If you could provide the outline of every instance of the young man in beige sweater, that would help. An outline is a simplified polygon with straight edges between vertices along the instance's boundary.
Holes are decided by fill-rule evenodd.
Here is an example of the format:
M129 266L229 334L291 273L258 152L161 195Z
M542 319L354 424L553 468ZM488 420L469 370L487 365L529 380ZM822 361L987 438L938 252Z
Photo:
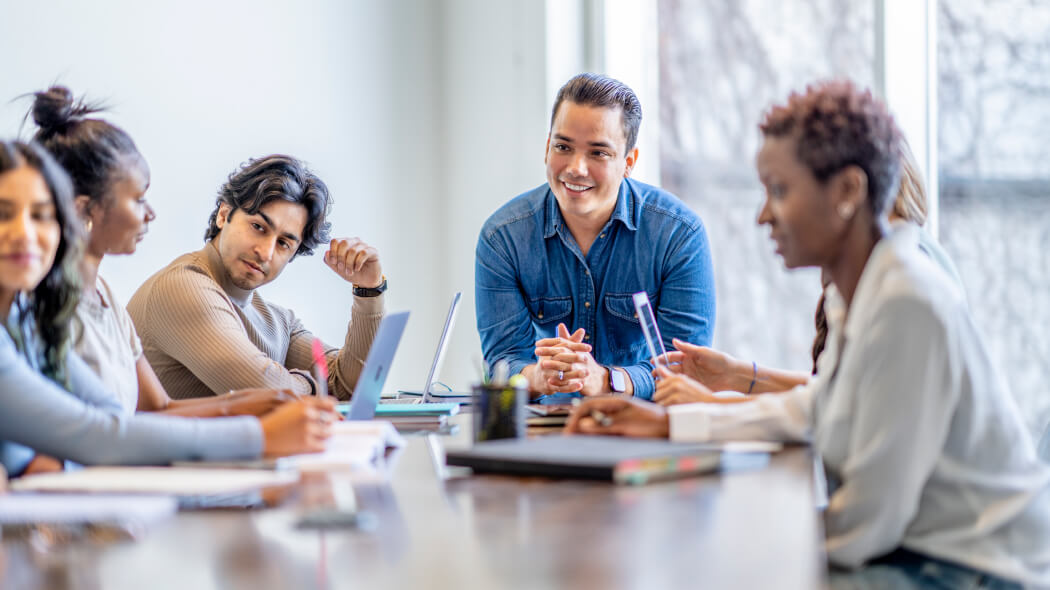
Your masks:
M258 387L289 389L304 395L317 393L317 385L311 376L313 336L290 310L265 301L255 289L276 279L295 256L312 254L314 248L329 243L323 262L353 287L354 297L346 336L342 349L324 345L328 363L328 390L342 400L350 397L383 314L386 283L376 249L357 238L329 239L329 194L326 185L294 157L273 155L250 161L231 175L219 192L201 250L183 255L148 279L132 297L127 307L139 334L145 354L168 394L177 399L216 395L234 389Z

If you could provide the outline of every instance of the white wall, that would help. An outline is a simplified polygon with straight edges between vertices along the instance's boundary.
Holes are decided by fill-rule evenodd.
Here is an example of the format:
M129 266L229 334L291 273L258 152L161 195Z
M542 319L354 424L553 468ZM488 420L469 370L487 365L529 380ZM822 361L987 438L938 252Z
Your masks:
M237 165L252 156L282 151L304 159L328 183L334 197L334 235L360 235L379 248L390 283L388 310L410 309L414 312L387 387L420 387L452 292L461 289L466 296L443 375L446 381L465 388L474 375L472 359L479 349L473 313L473 250L480 224L503 200L543 182L542 152L546 131L544 8L540 2L441 0L266 2L141 2L130 0L50 3L4 2L0 22L0 54L6 56L0 83L0 136L15 136L30 100L7 101L57 80L77 92L108 100L114 109L105 116L128 130L150 163L153 177L148 196L159 216L135 256L106 259L101 270L125 302L144 279L179 254L199 248L216 189ZM295 260L263 295L296 310L308 327L329 342L341 342L349 312L350 290L314 256Z
M443 14L442 126L438 134L446 155L441 183L449 190L445 218L447 259L440 261L451 285L465 293L445 371L458 385L476 380L481 356L474 309L474 252L480 227L492 212L512 197L545 182L544 152L548 126L548 90L546 86L546 51L544 3L507 0L449 0Z

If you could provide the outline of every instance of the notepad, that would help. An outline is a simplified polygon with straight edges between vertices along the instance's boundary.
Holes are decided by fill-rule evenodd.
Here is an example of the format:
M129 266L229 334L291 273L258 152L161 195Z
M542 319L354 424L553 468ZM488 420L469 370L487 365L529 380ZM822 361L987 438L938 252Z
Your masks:
M255 470L245 469L216 469L173 467L104 467L98 466L71 471L23 476L11 482L11 489L17 491L70 492L133 494L154 494L180 496L213 496L235 494L253 491L267 487L291 484L298 480L298 473L294 471Z
M405 441L395 429L390 422L381 420L349 421L338 422L332 425L332 434L323 452L285 457L277 460L277 467L309 471L315 471L336 468L362 466L370 464L383 456L388 448L398 448L405 445Z
M117 495L13 493L0 495L0 525L105 523L147 525L160 521L176 513L177 501L175 497L166 495Z

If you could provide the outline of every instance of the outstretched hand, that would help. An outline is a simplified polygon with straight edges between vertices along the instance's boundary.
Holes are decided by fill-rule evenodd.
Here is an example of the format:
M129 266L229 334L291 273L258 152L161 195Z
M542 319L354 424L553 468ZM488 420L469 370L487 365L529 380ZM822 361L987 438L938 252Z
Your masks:
M659 377L653 397L653 401L663 406L700 402L719 403L720 399L712 394L711 390L699 382L687 375L674 373L666 367L658 366L654 370L654 375Z
M669 436L669 415L664 407L632 397L618 396L601 396L587 399L574 408L563 432L568 433L615 435L634 437L665 438ZM601 416L604 420L595 419L596 415Z
M671 364L665 367L672 373L684 375L712 391L733 390L738 389L738 382L743 366L740 361L728 354L708 347L694 345L675 338L673 344L676 350L668 352L667 356ZM749 378L753 368L748 364L745 371ZM658 364L654 359L654 366L664 365L663 361ZM655 368L652 375L660 378Z

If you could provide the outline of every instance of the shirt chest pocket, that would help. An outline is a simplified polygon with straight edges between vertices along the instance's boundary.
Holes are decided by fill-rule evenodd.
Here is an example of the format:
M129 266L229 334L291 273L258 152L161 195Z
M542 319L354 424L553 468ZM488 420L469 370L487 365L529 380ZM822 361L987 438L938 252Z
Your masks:
M633 294L607 294L605 297L605 306L608 313L614 317L626 322L632 323L637 326L640 325L633 300Z
M615 354L640 359L648 357L644 337L633 301L633 294L627 293L610 293L604 297L604 306L609 318L607 325L609 329L609 341Z
M529 311L534 322L541 325L547 325L562 321L570 315L572 311L572 297L542 297L533 299L528 302Z

